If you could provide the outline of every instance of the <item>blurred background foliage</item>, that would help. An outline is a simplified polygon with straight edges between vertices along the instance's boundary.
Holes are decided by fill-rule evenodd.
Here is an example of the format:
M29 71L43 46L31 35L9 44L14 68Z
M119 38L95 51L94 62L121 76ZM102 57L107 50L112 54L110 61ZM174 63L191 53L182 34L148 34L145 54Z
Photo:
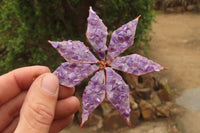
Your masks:
M153 4L154 0L84 0L0 0L0 74L2 74L16 68L29 65L34 65L36 64L49 66L52 71L62 62L64 61L57 51L48 44L48 40L59 41L71 39L72 40L80 40L89 46L85 36L89 6L92 6L93 8L102 19L105 24L108 28L110 35L112 31L124 24L140 15L142 15L139 22L135 39L134 47L146 49L149 45L150 37L149 32L151 29L151 24L154 19L153 8ZM125 54L134 53L133 48L130 48Z

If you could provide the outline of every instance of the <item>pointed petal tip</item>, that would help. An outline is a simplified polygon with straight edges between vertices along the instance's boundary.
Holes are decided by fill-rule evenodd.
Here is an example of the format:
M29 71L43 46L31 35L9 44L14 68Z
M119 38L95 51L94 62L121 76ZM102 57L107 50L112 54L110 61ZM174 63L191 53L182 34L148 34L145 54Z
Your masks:
M126 118L127 125L128 123L129 129L131 127L130 114L129 112L129 116L130 117Z
M52 43L52 41L48 40L49 43Z
M58 48L58 43L48 40L48 41L54 48Z
M138 19L142 16L140 15L136 18L136 19L140 20Z
M131 127L131 122L129 120L128 125L130 129Z
M84 124L85 123L81 123L79 130L80 129L81 130Z
M91 13L95 13L93 9L92 10L92 6L90 6L89 9L89 15Z
M164 70L168 70L168 67L164 67L163 66Z

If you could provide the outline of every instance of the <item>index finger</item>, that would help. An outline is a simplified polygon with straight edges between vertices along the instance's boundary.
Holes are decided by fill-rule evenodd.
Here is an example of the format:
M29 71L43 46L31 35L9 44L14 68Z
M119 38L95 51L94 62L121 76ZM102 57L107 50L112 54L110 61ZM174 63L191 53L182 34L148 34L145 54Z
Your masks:
M0 77L0 106L4 103L8 101L20 93L22 90L27 89L28 89L34 80L36 78L40 75L44 73L50 72L49 68L44 66L32 66L28 67L25 67L14 70L8 73L1 76Z

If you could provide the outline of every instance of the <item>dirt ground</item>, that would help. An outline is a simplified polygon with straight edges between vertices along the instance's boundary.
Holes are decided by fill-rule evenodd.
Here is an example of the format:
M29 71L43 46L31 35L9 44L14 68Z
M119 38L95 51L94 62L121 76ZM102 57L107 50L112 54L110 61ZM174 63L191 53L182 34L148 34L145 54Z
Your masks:
M157 22L153 23L153 29L150 53L148 55L149 58L169 68L169 70L160 72L155 75L165 77L167 78L172 89L175 93L173 98L174 102L185 90L196 88L200 88L200 14L188 13L182 14L161 14L157 15L156 20ZM176 129L169 130L169 127L171 124L173 129L173 125L177 126L179 130L179 133L200 133L200 111L194 111L189 109L185 109L185 113L181 114L172 120L162 119L164 120L153 122L145 122L134 128L128 129L130 128L123 129L120 131L114 131L112 132L129 133L133 133L131 132L140 133L177 133ZM62 133L72 133L70 132L86 133L95 132L90 129L85 129L79 130L77 125L74 125L62 131Z
M177 104L184 106L184 113L179 114L175 119L175 124L179 129L181 133L200 133L200 112L199 103L200 93L198 93L200 88L200 14L184 13L186 14L161 14L156 17L157 23L153 23L153 29L154 33L153 35L153 39L151 43L150 58L156 61L169 68L169 71L160 72L158 76L164 76L169 80L169 84L174 91L176 95L173 97Z
M159 74L168 78L170 84L173 89L178 89L178 91L183 91L184 89L195 88L200 87L200 52L200 14L194 14L187 13L183 14L161 14L156 17L157 23L153 23L153 38L151 43L150 58L169 68L169 71L160 72Z

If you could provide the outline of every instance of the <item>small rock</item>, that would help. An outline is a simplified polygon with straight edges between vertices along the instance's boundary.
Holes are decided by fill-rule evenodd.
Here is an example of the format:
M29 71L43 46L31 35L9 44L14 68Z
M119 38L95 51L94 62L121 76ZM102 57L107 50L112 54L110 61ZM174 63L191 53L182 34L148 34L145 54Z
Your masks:
M176 13L181 13L185 11L185 8L182 6L177 6L176 9Z
M175 9L173 8L167 8L166 7L165 12L170 13L174 13L175 11Z
M153 76L154 82L154 88L153 86L154 90L159 90L159 84L158 80L154 77Z
M194 11L196 8L196 6L194 5L188 5L187 7L187 11Z
M156 115L160 117L169 117L170 115L170 110L173 104L174 103L168 102L166 102L166 103L156 107Z
M152 92L150 98L151 96L151 99L153 106L157 106L161 104L161 101L159 97L156 92Z
M144 100L141 100L139 104L141 111L142 116L144 120L151 120L156 119L155 113L155 109L151 104Z
M161 101L169 101L171 90L171 89L168 84L168 79L164 78L163 78L159 80L159 86L158 95Z
M129 92L131 93L130 94L135 100L136 101L141 98L139 96L136 91L137 90L133 90Z
M140 111L139 109L135 109L131 110L130 114L131 126L135 126L139 123Z
M172 106L170 110L170 115L172 116L176 116L182 114L185 110L185 108L180 106L174 105L176 106Z
M131 107L133 110L138 109L138 105L135 101L133 97L133 96L130 95L130 101Z
M159 79L158 83L159 81L158 85L159 83L159 88L162 89L164 89L167 84L168 86L168 79L164 78L160 78L162 79Z
M101 107L103 111L103 116L105 116L111 112L113 112L111 111L115 108L109 103L109 101L105 99L103 103L100 104Z
M131 126L135 126L139 123L140 111L138 107L138 105L135 101L133 97L130 95L130 99L131 109L130 116L131 122Z
M158 91L158 95L161 101L169 101L169 94L167 90L166 89L162 89Z
M149 88L153 89L154 87L154 82L153 75L154 74L151 73L141 76L140 77L142 81L143 88Z
M168 79L164 78L162 78L158 81L158 85L159 89L157 90L163 89L165 89L169 92L167 93L171 93L171 88L170 88L168 83Z
M141 97L143 99L150 99L151 92L152 92L151 88L137 88L136 91L139 97Z
M96 129L99 129L103 127L103 118L100 116L96 114L94 114L92 113L89 117L88 121L85 122L84 126L89 127L96 127Z
M127 123L126 121L120 114L116 109L115 111L114 111L111 113L110 113L104 117L103 124L105 129L108 130L115 130L119 128L126 127L127 127Z
M137 85L138 87L138 77L128 74L124 73L123 76L124 78L127 82L131 89L136 88Z

